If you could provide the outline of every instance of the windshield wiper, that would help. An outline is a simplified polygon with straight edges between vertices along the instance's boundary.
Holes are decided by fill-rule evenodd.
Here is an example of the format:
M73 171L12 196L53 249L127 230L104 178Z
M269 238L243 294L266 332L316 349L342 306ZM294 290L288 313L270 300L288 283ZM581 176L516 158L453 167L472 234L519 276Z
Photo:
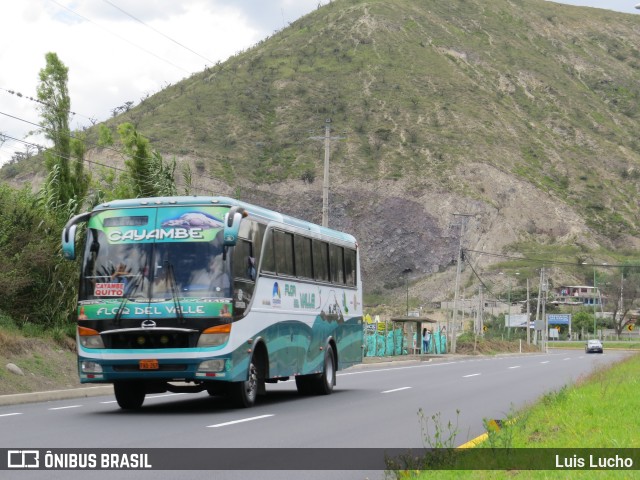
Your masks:
M178 293L178 289L177 282L175 276L173 265L167 261L165 264L167 269L167 276L170 280L171 289L172 297L174 305L176 312L176 316L180 322L180 323L184 323L184 319Z
M130 299L129 296L137 287L139 282L142 277L140 276L135 276L126 286L124 290L122 299L120 303L114 319L115 324L118 325L120 324L121 317L124 311L125 306Z

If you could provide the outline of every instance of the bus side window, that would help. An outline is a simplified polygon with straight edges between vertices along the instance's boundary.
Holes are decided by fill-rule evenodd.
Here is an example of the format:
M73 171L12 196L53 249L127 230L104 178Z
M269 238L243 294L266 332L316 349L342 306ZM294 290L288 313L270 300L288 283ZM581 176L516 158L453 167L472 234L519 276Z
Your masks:
M328 243L318 240L313 240L312 244L313 252L312 251L313 259L313 267L314 277L316 281L329 281L329 273L328 250Z
M345 248L344 252L345 268L345 281L346 285L351 286L356 286L356 261L357 257L356 255L356 251L351 249Z
M233 278L234 276L233 286L234 316L238 318L244 315L253 295L255 287L256 272L255 267L255 259L253 255L253 246L250 241L243 239L239 239L233 251Z
M274 231L274 238L276 270L279 275L295 276L293 242L293 235L290 233L279 231Z
M239 278L241 279L255 281L256 272L255 271L255 259L252 253L252 243L243 239L239 239L235 247L234 251L233 274L234 278Z
M344 269L343 248L339 246L331 244L329 247L330 257L330 275L332 283L341 284L345 284L344 277Z
M298 277L309 279L313 279L312 256L312 247L311 249L312 239L299 235L295 235L295 270Z
M274 245L274 231L269 229L266 233L265 239L263 247L263 254L262 258L261 271L275 273Z

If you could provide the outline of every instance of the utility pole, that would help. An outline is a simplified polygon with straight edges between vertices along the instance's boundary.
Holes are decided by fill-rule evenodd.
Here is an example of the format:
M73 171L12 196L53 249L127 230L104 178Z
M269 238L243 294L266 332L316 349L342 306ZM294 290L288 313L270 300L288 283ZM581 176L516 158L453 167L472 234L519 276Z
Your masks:
M458 252L456 276L455 281L454 301L453 318L451 332L451 353L456 353L457 318L459 286L459 282L461 271L461 265L463 258L463 249L462 247L465 227L467 218L476 215L472 214L467 214L455 213L452 215L462 217L462 221L460 223L460 231Z
M620 305L619 310L621 315L619 323L622 326L624 322L624 310L623 291L624 273L622 270L621 275L620 296L620 301L619 299Z
M530 295L529 278L527 278L527 320L526 324L527 338L527 343L529 346L530 342Z
M331 139L330 134L330 129L331 119L327 119L325 122L325 135L324 140L325 144L324 165L323 192L322 219L322 227L328 227L328 204L329 182L329 169L330 147L330 143Z
M543 274L541 269L537 302L536 314L536 318L534 326L534 345L538 345L538 329L540 318L540 310L541 302L542 288ZM541 340L542 343L542 337Z
M405 275L406 295L406 315L408 318L409 314L409 292L408 279L408 275L412 272L412 268L405 268L402 273Z
M596 300L595 296L597 291L596 280L596 273L595 266L593 267L594 277L593 283L594 285L594 298L593 303L594 309L594 338L597 338L597 317L596 304Z
M483 320L484 310L483 285L482 287L482 283L479 287L479 295L478 316L477 329L476 331L478 335L482 335L484 331L484 324Z
M546 315L546 305L547 289L547 285L545 275L544 267L542 267L542 314L544 326L543 342L544 348L545 353L548 353L548 323Z
M323 200L322 209L322 226L328 227L328 216L329 208L328 204L329 188L329 174L330 150L331 140L337 140L345 138L337 136L332 137L330 136L331 128L331 119L329 118L325 120L325 135L323 136L308 137L309 139L318 140L324 140L324 146L325 150L324 155L324 170L323 187L322 202Z

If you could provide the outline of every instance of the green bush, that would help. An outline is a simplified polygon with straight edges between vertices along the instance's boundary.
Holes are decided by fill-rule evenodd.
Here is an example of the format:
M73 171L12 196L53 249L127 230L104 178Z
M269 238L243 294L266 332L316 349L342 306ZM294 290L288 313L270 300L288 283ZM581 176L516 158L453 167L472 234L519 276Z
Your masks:
M0 185L0 288L3 293L0 297L0 310L22 330L32 328L41 329L68 323L69 314L72 310L76 293L76 268L75 263L64 261L60 253L60 233L63 225L45 210L38 198L27 188L17 191L5 185ZM8 324L4 319L0 324Z

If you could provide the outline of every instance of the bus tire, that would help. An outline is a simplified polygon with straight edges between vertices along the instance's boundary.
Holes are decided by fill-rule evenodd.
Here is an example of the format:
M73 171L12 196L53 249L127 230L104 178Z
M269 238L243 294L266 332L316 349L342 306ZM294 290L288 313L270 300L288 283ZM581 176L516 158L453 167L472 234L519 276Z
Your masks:
M132 410L139 409L142 405L145 398L146 392L144 384L140 382L123 382L114 382L114 391L117 402L121 409L128 410Z
M296 376L296 387L300 395L327 395L332 393L336 380L336 376L335 359L331 345L327 345L324 356L323 369L322 373L317 374Z
M336 380L336 371L335 358L333 354L333 349L331 345L327 345L325 350L323 371L314 383L315 383L314 388L316 394L321 395L327 395L332 393Z
M258 392L258 370L253 359L250 362L248 376L247 380L238 382L234 382L230 384L230 395L232 400L238 407L245 408L251 407L255 404Z

